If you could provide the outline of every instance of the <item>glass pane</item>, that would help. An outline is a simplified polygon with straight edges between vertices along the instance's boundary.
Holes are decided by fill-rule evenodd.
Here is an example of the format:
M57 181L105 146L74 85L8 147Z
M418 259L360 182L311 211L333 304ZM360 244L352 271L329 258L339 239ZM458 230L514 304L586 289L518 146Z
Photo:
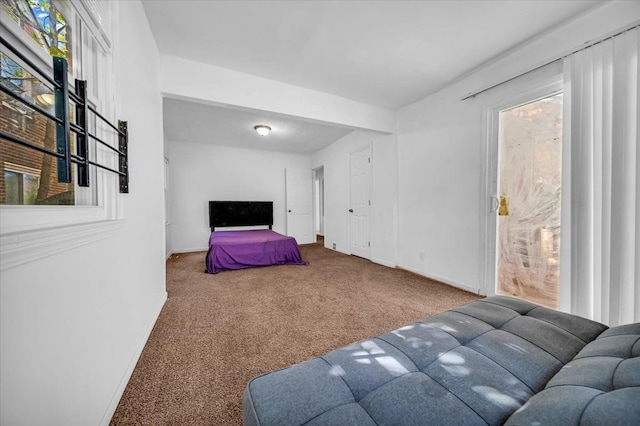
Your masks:
M90 189L82 189L82 197L77 197L80 188L76 188L76 165L72 169L72 183L58 183L57 158L0 138L0 204L25 205L29 204L44 205L96 205L95 185ZM1 91L0 94L0 130L7 134L41 147L51 152L56 152L56 124L46 116ZM52 114L54 113L52 89L40 80L6 52L0 52L0 84L23 99L35 104ZM76 133L70 132L71 153L75 153ZM69 118L73 122L75 114L75 104L69 101ZM17 173L27 178L18 179L19 183L14 186L11 173Z
M54 157L0 138L0 177L4 178L8 172L15 172L38 177L34 180L28 180L27 185L30 191L28 196L16 198L10 193L5 179L0 179L0 204L57 204L71 205L75 204L74 197L75 188L74 183L59 183L57 179L57 161ZM48 118L2 93L0 109L0 126L3 132L39 146L51 151L56 152L55 123ZM38 185L34 191L33 185Z
M16 205L21 204L20 199L21 199L20 176L19 174L12 172L5 172L4 175L6 191L6 204Z
M36 203L39 186L39 176L24 174L23 177L23 189L22 191L24 203L26 205L32 205Z
M53 113L54 96L53 91L48 82L46 84L10 56L4 52L0 52L0 85L24 99L46 110L51 113ZM10 96L3 93L3 99L10 105L2 105L19 111L24 111L26 107L21 103L12 99Z
M70 24L61 11L64 7L62 2L47 0L0 0L3 8L7 15L48 53L52 56L62 57L67 59L70 74L73 70L72 37L72 30Z
M499 220L497 293L514 296L557 309L559 289L559 265L562 131L562 93L500 112L500 195L505 200L501 204Z
M57 177L57 158L15 144L4 140L0 139L0 204L21 205L75 205L75 183L59 183ZM75 168L72 168L72 181L75 180ZM91 205L93 200L89 200L85 205ZM17 173L19 178L15 177Z

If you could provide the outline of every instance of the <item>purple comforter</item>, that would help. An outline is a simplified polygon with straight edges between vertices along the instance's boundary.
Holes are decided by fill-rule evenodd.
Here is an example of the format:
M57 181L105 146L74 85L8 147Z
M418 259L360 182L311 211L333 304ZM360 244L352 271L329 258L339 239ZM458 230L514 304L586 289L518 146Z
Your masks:
M303 261L296 241L293 237L285 236L270 230L262 230L234 231L218 231L212 232L209 242L209 249L206 259L206 271L213 274L225 270L241 269L262 266L289 264L304 265L308 263Z

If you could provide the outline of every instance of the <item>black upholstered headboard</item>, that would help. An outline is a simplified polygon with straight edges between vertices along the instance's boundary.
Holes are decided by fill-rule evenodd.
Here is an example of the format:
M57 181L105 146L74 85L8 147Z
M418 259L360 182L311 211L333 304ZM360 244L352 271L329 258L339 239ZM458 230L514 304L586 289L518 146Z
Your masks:
M216 227L247 226L268 225L271 230L273 223L273 201L209 201L209 223L212 233Z

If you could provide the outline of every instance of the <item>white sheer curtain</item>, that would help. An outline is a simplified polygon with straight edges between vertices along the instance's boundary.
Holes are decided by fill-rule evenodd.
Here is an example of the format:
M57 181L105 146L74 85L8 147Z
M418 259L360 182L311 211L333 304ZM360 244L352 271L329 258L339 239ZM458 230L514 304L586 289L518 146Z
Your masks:
M565 96L563 166L563 177L561 271L560 308L613 326L640 321L640 175L639 122L640 106L639 85L640 28L636 27L621 34L564 58Z

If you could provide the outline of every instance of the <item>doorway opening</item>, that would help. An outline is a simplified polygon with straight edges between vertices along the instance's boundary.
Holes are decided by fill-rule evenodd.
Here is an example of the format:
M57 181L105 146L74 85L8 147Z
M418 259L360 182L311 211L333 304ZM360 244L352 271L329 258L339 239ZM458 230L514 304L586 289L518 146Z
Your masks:
M313 186L314 208L314 233L316 242L324 245L325 222L324 205L325 196L324 195L324 167L322 166L313 170Z
M521 298L554 309L559 307L560 262L559 258L561 230L560 226L561 180L562 164L563 96L561 92L539 99L499 111L498 147L499 155L498 178L498 190L497 265L496 293Z

